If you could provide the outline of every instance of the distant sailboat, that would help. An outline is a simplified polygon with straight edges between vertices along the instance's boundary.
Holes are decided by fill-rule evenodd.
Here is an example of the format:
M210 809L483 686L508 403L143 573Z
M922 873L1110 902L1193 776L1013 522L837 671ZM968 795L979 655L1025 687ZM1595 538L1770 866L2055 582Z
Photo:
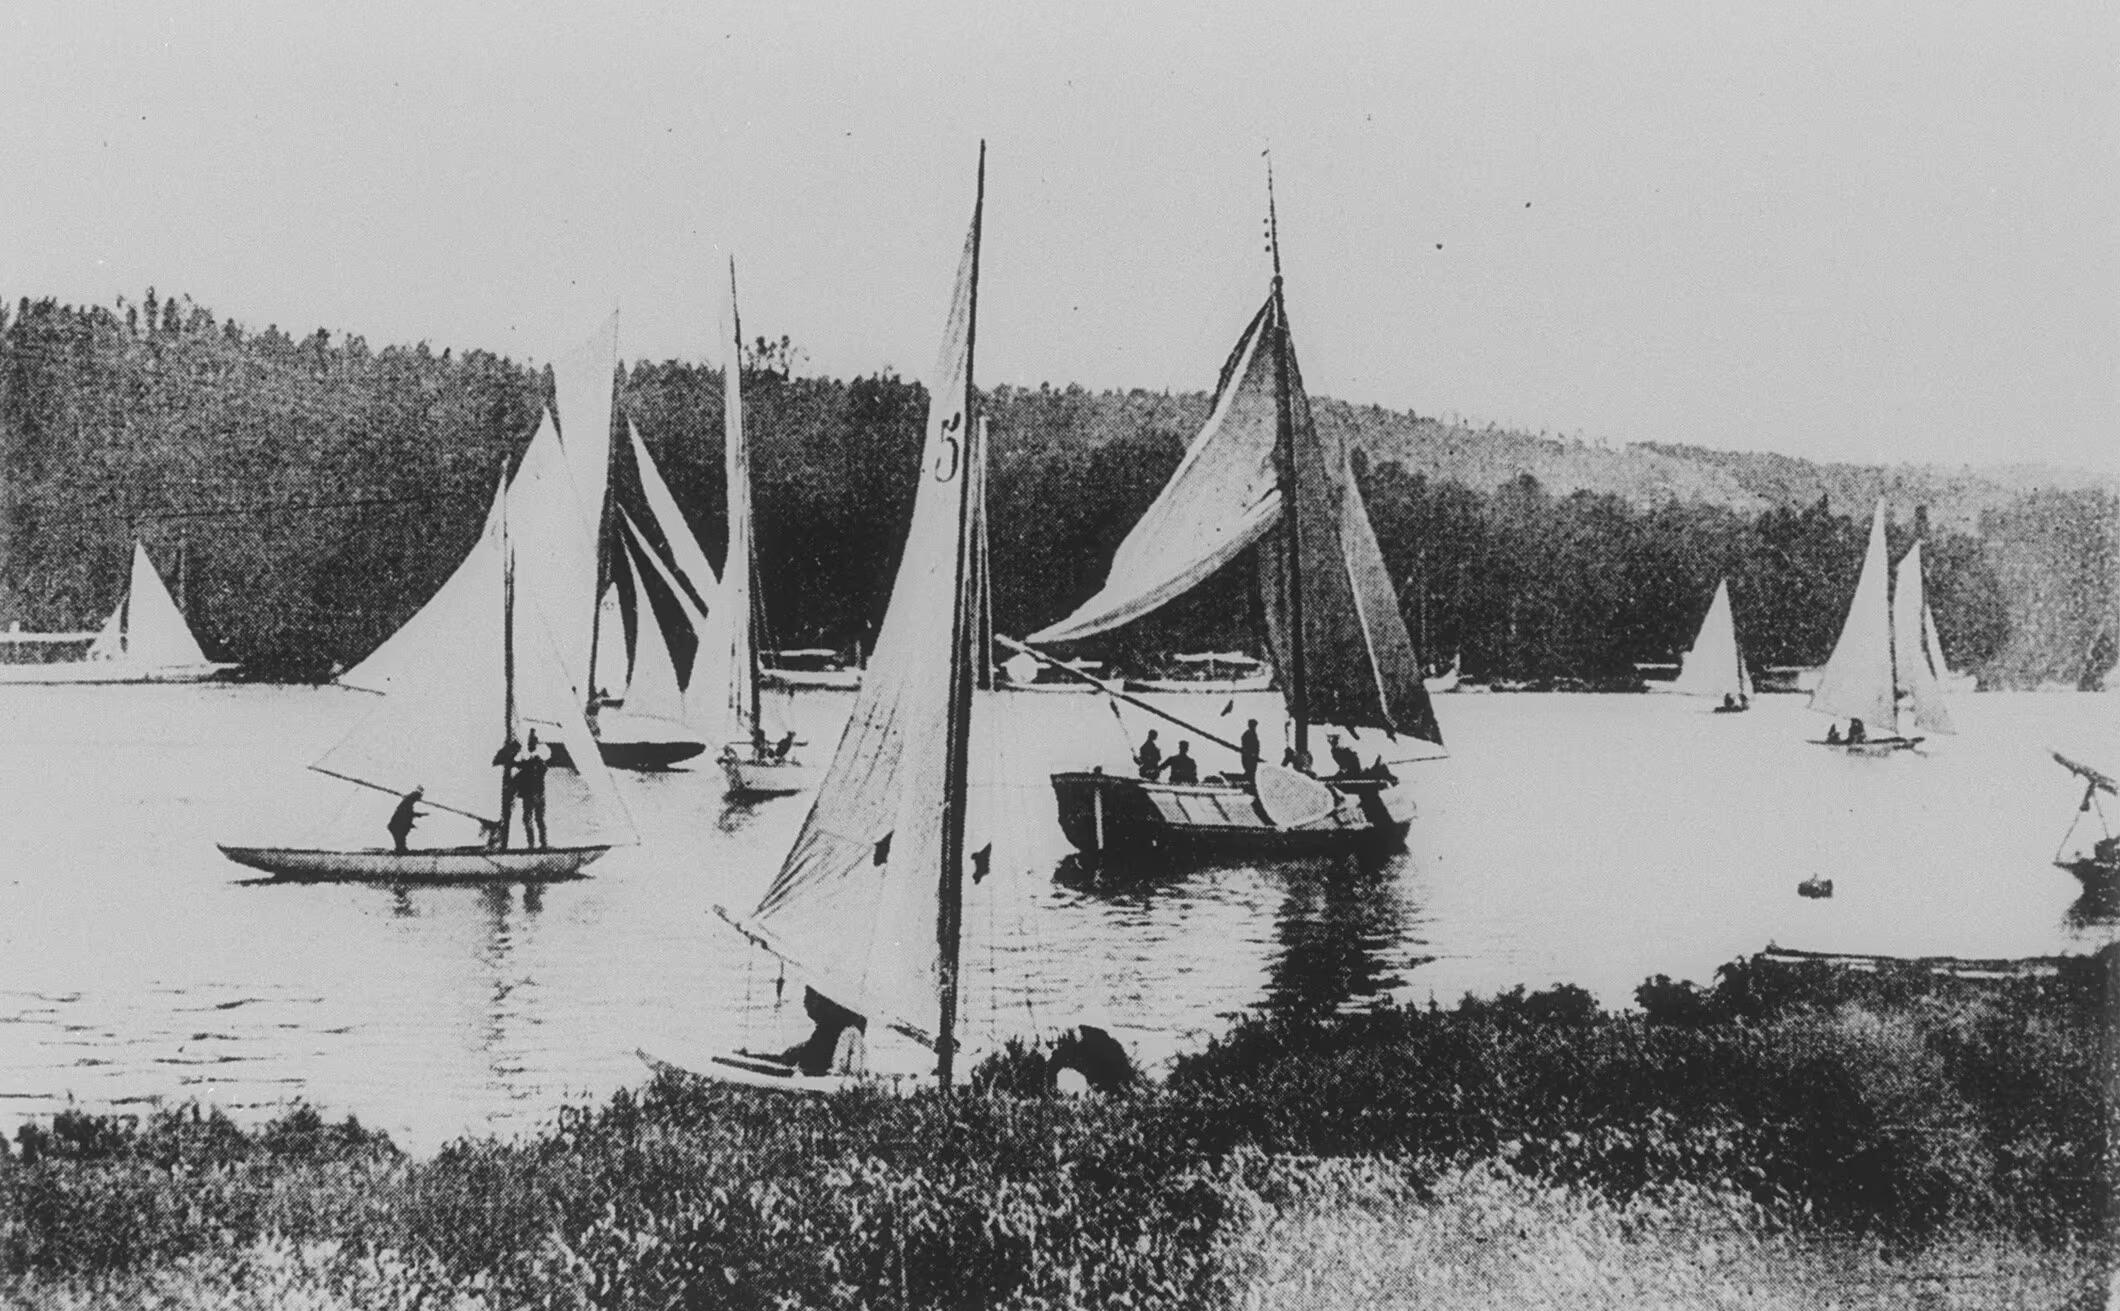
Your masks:
M1921 647L1921 615L1925 607L1918 541L1899 565L1895 590L1888 562L1883 501L1875 509L1862 571L1840 638L1821 674L1809 706L1815 712L1851 721L1847 739L1835 729L1821 744L1862 752L1878 752L1912 747L1924 739L1903 735L1902 713L1913 726L1936 733L1954 733L1939 683Z
M1284 297L1269 175L1269 231L1274 273L1268 297L1236 343L1218 382L1211 413L1169 482L1116 551L1104 588L1068 616L1028 639L1043 644L1076 641L1139 619L1196 587L1248 549L1252 549L1266 638L1290 720L1290 769L1264 760L1249 779L1239 773L1182 784L1092 770L1052 775L1062 828L1075 846L1089 853L1170 851L1238 855L1325 853L1393 847L1402 841L1415 811L1411 798L1386 768L1348 769L1359 758L1353 745L1335 749L1343 767L1327 776L1311 768L1313 725L1332 725L1358 741L1361 730L1441 744L1441 733L1343 442L1314 423L1295 355ZM1196 737L1236 753L1239 745L1179 720Z
M232 663L208 661L140 541L135 540L127 592L88 644L82 659L67 661L0 663L0 684L182 683L204 681L238 666ZM0 635L0 643L11 645L42 645L81 641L82 634L10 634Z
M397 799L421 788L420 812L453 815L472 841L439 847L308 847L220 845L229 860L287 879L345 879L391 881L528 881L572 877L616 843L632 841L632 826L600 758L546 617L516 584L520 553L509 533L509 494L499 490L477 545L435 597L391 640L392 666L363 667L363 679L382 683L381 701L350 733L309 767L318 773ZM502 771L495 764L496 751L509 739L525 744L533 731L553 749L546 780L547 816L561 843L537 850L505 847ZM373 827L380 831L389 812L379 801Z
M1733 611L1726 580L1721 580L1690 650L1683 657L1679 673L1669 686L1671 692L1718 698L1717 712L1733 712L1748 709L1753 690L1752 678L1736 635Z
M756 565L748 452L741 395L742 333L737 304L734 258L730 262L730 330L724 341L724 435L727 512L727 551L718 591L712 600L693 680L704 704L704 721L724 742L719 759L726 775L729 795L743 797L787 796L815 785L814 772L800 760L793 733L768 727L760 686L760 604L753 587Z
M884 621L846 728L796 841L757 906L742 918L720 911L747 938L785 961L810 987L808 1007L821 1025L812 1045L780 1056L728 1051L682 1062L641 1051L652 1068L694 1073L728 1082L815 1093L843 1088L867 1076L865 1033L875 1020L933 1049L937 1081L948 1088L955 1070L959 950L967 864L976 879L987 853L967 857L966 820L973 689L980 660L972 481L982 467L983 426L974 424L973 358L983 179L981 193L961 260L940 362L931 383L929 416L911 525Z

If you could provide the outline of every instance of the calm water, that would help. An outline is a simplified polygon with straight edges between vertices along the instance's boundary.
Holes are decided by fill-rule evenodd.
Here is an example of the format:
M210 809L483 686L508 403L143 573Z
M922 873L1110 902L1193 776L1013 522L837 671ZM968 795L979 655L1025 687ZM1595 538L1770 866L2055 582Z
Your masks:
M1152 1064L1201 1042L1246 1008L1344 1005L1381 994L1421 1000L1569 980L1618 1005L1651 973L1706 980L1718 963L1767 945L1903 954L2014 955L2095 949L2117 933L2074 906L2076 882L2049 864L2081 794L2046 749L2120 762L2120 696L1982 695L1957 699L1961 732L1924 757L1855 760L1802 743L1824 726L1793 697L1769 697L1749 716L1711 716L1690 699L1649 696L1452 696L1438 699L1452 758L1409 767L1422 809L1406 854L1383 864L1193 869L1111 888L1076 877L1043 780L1049 767L1119 762L1145 720L1120 726L1096 697L1013 695L983 707L972 847L995 842L994 873L967 899L967 1032L971 1043L1097 1018ZM725 809L716 771L620 778L642 841L591 866L592 878L537 890L258 884L220 857L213 842L299 838L332 822L382 827L389 799L350 794L301 770L372 702L332 688L1 688L0 793L8 856L0 864L0 1129L73 1101L96 1109L191 1097L252 1114L299 1096L428 1148L460 1133L531 1129L561 1105L642 1081L637 1043L773 1041L800 1028L795 981L776 1011L776 968L713 918L714 904L747 910L770 877L808 804L802 797ZM790 706L815 743L832 743L850 698L822 692ZM1794 884L1813 872L1836 879L1834 900L1800 900ZM1191 711L1226 727L1277 703L1262 699L1223 718L1210 698Z

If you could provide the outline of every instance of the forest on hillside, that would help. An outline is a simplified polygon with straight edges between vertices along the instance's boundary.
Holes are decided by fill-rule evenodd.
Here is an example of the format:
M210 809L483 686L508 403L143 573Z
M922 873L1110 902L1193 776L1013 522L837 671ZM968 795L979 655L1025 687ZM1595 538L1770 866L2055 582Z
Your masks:
M93 628L118 600L133 536L144 540L209 651L267 676L316 677L366 654L438 588L469 547L496 481L527 443L551 386L547 371L486 352L370 345L358 336L249 330L185 298L149 292L140 302L82 308L26 299L0 310L0 621L32 629ZM1830 494L1854 475L1769 456L1784 497L1728 493L1731 458L1704 451L1698 482L1672 448L1657 449L1646 479L1560 442L1319 400L1319 422L1345 426L1409 629L1432 663L1461 654L1468 675L1622 685L1638 662L1668 661L1687 645L1720 576L1729 578L1740 629L1757 664L1816 664L1829 650L1856 579L1870 504ZM878 624L910 511L926 391L889 372L849 380L801 376L785 337L750 350L745 379L763 598L774 643L851 648ZM1208 408L1205 394L1044 387L986 392L994 440L989 492L996 626L1019 635L1058 617L1095 589L1114 548L1172 471ZM1950 660L2004 686L2075 680L2108 654L2120 592L2120 499L2094 486L2000 490L1925 477L1912 484L1957 508L1926 529L1930 595ZM691 361L633 363L619 374L619 414L637 425L712 559L723 542L720 371ZM1249 644L1249 583L1241 564L1161 615L1105 638L1096 653L1147 666L1173 651ZM1893 493L1894 471L1869 471L1892 506L1894 556L1922 530L1918 505Z

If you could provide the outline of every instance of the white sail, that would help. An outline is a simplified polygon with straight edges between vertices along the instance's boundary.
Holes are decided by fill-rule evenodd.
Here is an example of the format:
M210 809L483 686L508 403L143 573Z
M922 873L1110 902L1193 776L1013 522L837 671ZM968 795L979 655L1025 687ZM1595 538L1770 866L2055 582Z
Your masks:
M600 519L608 485L617 342L618 318L616 311L601 324L588 340L557 358L553 365L555 402L562 441L579 501Z
M1934 733L1954 733L1944 699L1943 690L1923 648L1922 617L1926 611L1921 564L1921 543L1917 540L1897 568L1892 610L1896 634L1894 672L1899 689L1908 696L1915 724Z
M634 659L625 705L626 715L680 722L685 718L684 698L670 644L655 606L648 599L646 578L652 576L671 593L684 621L696 631L700 621L697 612L649 546L629 514L621 509L619 513L626 551L636 579ZM605 642L622 635L607 628Z
M1809 704L1812 710L1839 718L1861 718L1872 737L1896 733L1891 617L1884 507L1881 499L1875 508L1861 575L1837 645L1821 673Z
M729 319L724 326L724 443L727 520L727 549L719 586L710 606L690 692L699 724L727 740L745 741L750 735L761 709L752 590L754 545L751 523L751 500L741 392L741 336L732 259Z
M598 542L603 490L601 479L590 495L584 496L570 467L570 457L548 413L543 418L509 486L507 510L519 601L546 618L561 658L561 667L585 704L598 592Z
M1719 582L1710 606L1690 650L1682 657L1681 670L1671 686L1680 692L1711 697L1750 696L1749 678L1739 652L1727 584L1726 580Z
M652 521L666 544L677 575L690 587L690 599L695 606L709 604L718 580L717 573L704 553L634 425L629 420L627 426L632 455Z
M606 586L599 607L599 627L601 639L597 649L592 685L597 697L623 698L632 673L625 638L624 613L618 585L613 582Z
M430 664L447 658L460 641L455 629L464 615L477 613L478 606L492 607L497 581L482 576L471 566L489 539L498 542L505 508L497 498L471 552L429 601L359 664L341 674L337 681L341 685L376 693L387 693L404 680L422 678Z
M184 617L148 557L142 542L134 541L123 646L126 660L136 664L153 667L203 664L207 662Z
M1200 584L1266 533L1280 518L1283 499L1275 459L1278 423L1273 351L1263 349L1271 303L1252 320L1232 356L1228 374L1210 417L1189 446L1176 472L1116 551L1104 587L1065 618L1031 635L1032 643L1058 643L1083 638L1139 619Z
M520 742L535 728L541 740L564 746L571 765L548 772L546 806L554 845L591 845L632 840L632 825L588 730L548 625L517 591L511 644L506 569L510 541L505 493L498 493L484 530L469 556L415 620L435 643L418 663L393 670L380 705L312 765L316 771L393 794L423 787L428 804L496 824L500 815L500 772L492 759L512 731ZM514 686L510 696L510 654Z
M124 654L124 637L123 620L126 602L122 599L111 612L86 651L86 659L92 661L107 661L121 659Z
M941 963L938 923L952 680L959 661L950 646L969 562L965 538L968 475L976 465L975 432L967 422L979 227L976 209L948 316L941 359L930 381L930 408L913 518L887 611L846 729L806 821L780 871L744 927L801 967L817 990L864 1015L889 1017L911 1029L925 1029L940 1011Z

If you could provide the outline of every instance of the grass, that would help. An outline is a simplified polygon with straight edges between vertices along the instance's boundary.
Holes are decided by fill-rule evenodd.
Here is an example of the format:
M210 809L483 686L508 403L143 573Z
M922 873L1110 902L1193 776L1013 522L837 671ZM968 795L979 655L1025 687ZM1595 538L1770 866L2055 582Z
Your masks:
M1971 983L1906 972L1867 976L1738 961L1706 989L1659 978L1643 984L1640 1011L1608 1015L1573 988L1295 1022L1249 1020L1151 1086L1123 1096L1065 1100L1037 1094L1033 1057L1017 1049L981 1072L988 1091L951 1097L796 1099L669 1079L560 1116L541 1133L516 1141L462 1141L420 1160L352 1121L332 1125L307 1107L249 1131L198 1107L138 1119L69 1113L24 1129L0 1167L0 1303L52 1306L679 1306L1704 1305L2097 1305L2113 1246L2110 998L2120 950L2046 978Z

